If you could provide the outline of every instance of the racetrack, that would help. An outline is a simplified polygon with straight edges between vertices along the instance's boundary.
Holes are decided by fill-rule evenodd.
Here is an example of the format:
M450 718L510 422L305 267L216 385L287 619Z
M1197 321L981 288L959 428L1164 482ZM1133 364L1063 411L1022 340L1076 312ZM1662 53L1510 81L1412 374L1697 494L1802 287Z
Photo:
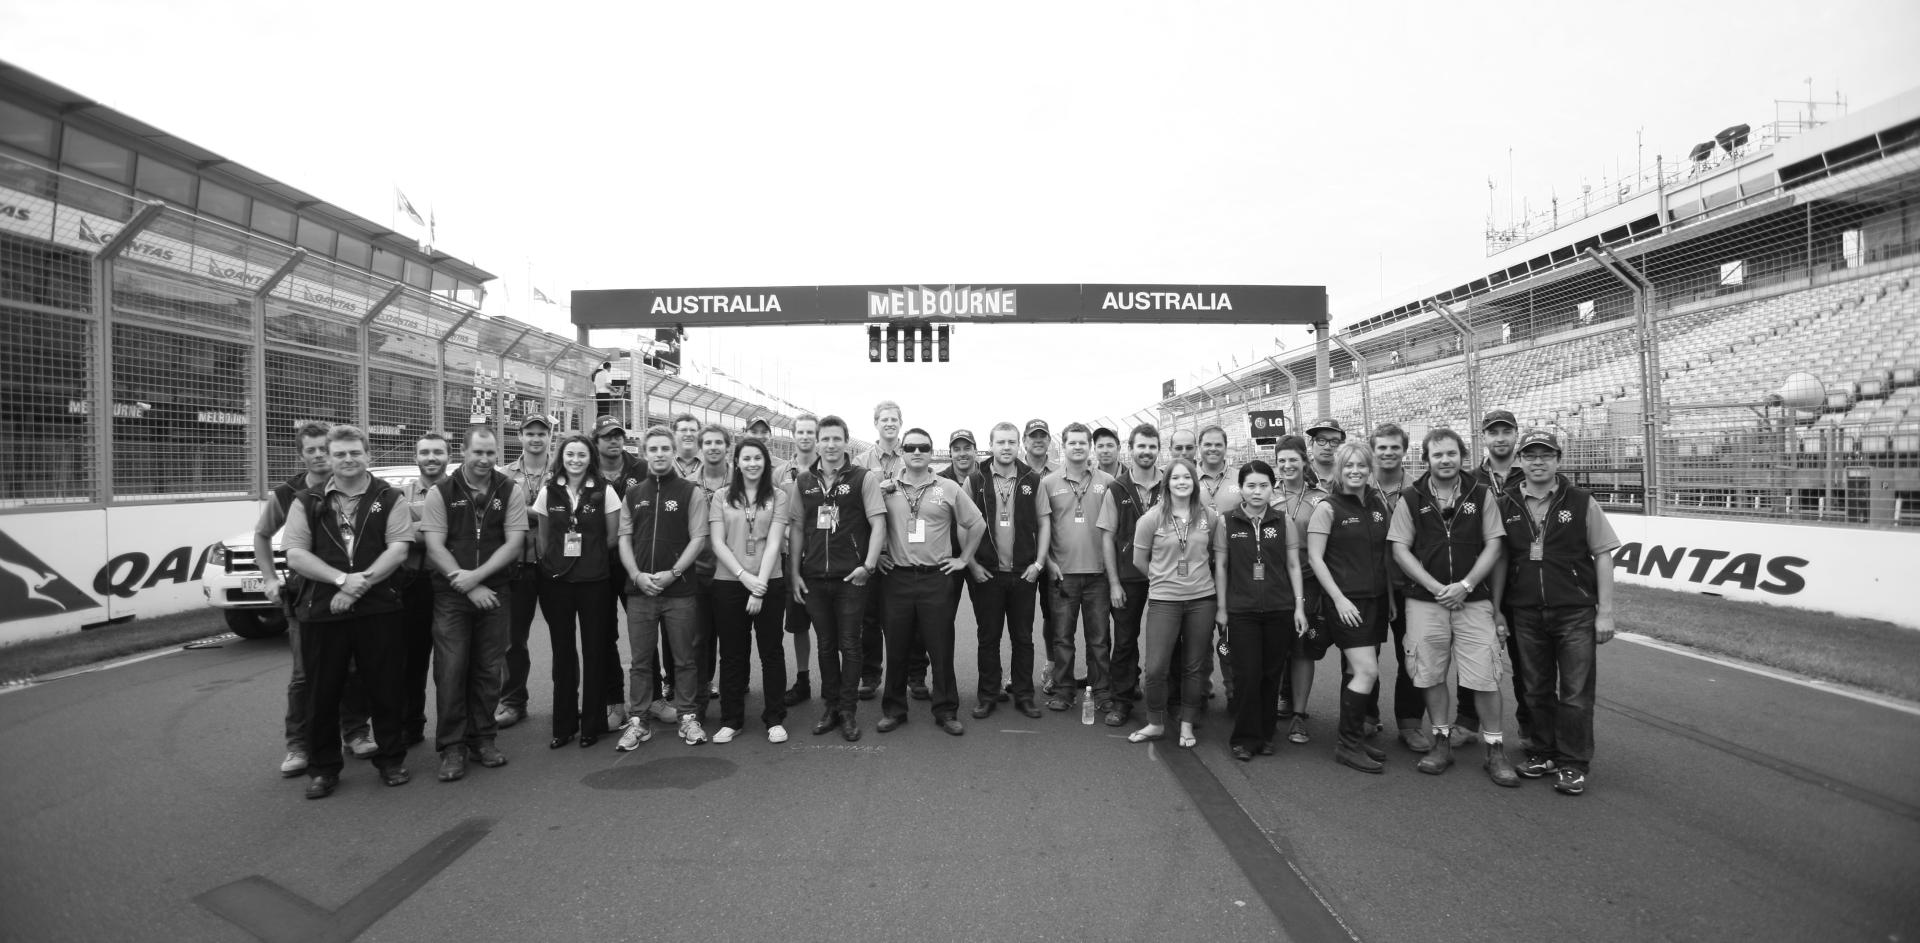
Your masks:
M512 764L450 784L434 782L431 751L413 748L414 783L387 790L364 764L351 763L335 797L304 801L304 780L277 776L287 659L284 641L230 641L0 694L0 914L0 938L11 940L269 940L572 939L859 940L893 938L1318 940L1657 939L1914 939L1920 921L1920 719L1913 714L1627 642L1602 647L1597 755L1587 796L1561 797L1540 780L1513 791L1492 787L1469 752L1443 777L1416 774L1412 754L1393 743L1386 776L1362 776L1330 761L1336 668L1323 661L1312 701L1314 743L1241 765L1225 754L1226 717L1214 699L1196 751L1126 744L1115 728L1081 726L1079 710L1030 720L1008 709L976 722L958 739L936 730L922 701L902 730L877 734L878 701L862 703L863 740L809 736L817 699L791 713L791 742L769 745L757 723L758 678L747 733L732 744L687 747L664 731L636 752L547 748L546 633L534 627L533 718L500 736ZM972 644L961 642L960 690L972 691Z

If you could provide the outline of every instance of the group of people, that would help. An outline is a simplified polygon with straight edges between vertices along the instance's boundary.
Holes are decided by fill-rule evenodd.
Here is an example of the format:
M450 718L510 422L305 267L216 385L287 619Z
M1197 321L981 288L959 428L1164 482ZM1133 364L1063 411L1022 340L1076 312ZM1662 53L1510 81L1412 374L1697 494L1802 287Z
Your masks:
M283 775L309 774L308 798L330 795L342 768L342 737L393 786L407 782L406 747L424 740L425 685L431 658L441 781L507 763L495 735L527 717L528 637L536 604L549 627L554 689L550 749L617 736L616 750L636 750L662 723L687 744L726 743L745 732L750 659L757 656L764 689L759 721L771 743L787 740L786 711L813 698L809 651L817 645L822 710L810 731L860 739L859 703L879 697L878 733L909 722L911 700L927 701L936 727L963 736L954 626L963 594L977 622L977 679L970 716L982 720L1005 704L1031 718L1072 709L1081 697L1109 727L1144 718L1126 739L1195 745L1218 656L1232 726L1226 746L1242 762L1311 740L1306 709L1317 663L1335 647L1343 664L1334 760L1362 772L1382 773L1379 649L1391 638L1398 652L1393 707L1400 738L1427 774L1445 773L1456 749L1479 740L1494 784L1551 776L1559 793L1584 793L1593 749L1594 647L1613 636L1610 552L1619 544L1592 497L1559 472L1560 442L1496 409L1481 423L1487 456L1476 468L1459 433L1436 427L1419 443L1426 473L1409 480L1407 432L1390 422L1356 442L1331 418L1278 441L1270 455L1230 467L1224 429L1176 430L1166 438L1146 423L1126 433L1071 422L1055 436L1045 420L994 424L984 444L965 428L946 437L952 463L934 469L935 438L885 400L872 413L877 443L856 458L844 418L797 416L792 459L776 462L763 420L739 435L686 414L633 435L613 416L553 443L553 422L537 415L522 422L518 460L504 468L494 432L474 426L455 457L444 435L418 440L418 478L397 490L367 473L364 435L348 425L300 430L306 472L277 487L256 528L263 560L282 521L290 585L267 584L291 609L296 651ZM1503 676L1515 694L1521 758L1516 766L1505 747ZM1046 655L1036 664L1034 622L1040 621ZM791 637L796 670L790 687L784 639ZM717 730L704 726L711 700L720 701ZM628 658L618 650L623 608Z

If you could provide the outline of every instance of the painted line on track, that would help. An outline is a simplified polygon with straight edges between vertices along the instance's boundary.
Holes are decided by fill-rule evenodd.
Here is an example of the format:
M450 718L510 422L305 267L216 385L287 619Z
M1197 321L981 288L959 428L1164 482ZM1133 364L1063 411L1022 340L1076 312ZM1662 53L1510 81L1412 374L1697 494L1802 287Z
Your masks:
M1920 703L1882 695L1855 687L1807 677L1752 663L1706 653L1684 646L1630 632L1616 632L1616 638L1644 646L1781 681L1841 696L1920 718Z
M1167 766L1289 938L1304 943L1329 943L1360 940L1356 933L1341 920L1328 901L1314 889L1297 866L1269 841L1264 831L1192 750L1156 750L1157 744L1149 743L1149 755Z

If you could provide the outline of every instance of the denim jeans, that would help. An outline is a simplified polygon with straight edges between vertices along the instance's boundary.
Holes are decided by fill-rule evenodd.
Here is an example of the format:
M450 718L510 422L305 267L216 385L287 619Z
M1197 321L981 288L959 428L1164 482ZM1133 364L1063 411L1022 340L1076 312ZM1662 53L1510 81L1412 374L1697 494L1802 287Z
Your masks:
M1037 598L1036 583L1025 581L1018 572L993 572L986 583L974 583L970 591L977 630L977 699L984 703L994 701L999 696L1002 685L1001 641L1003 634L1011 640L1011 658L1008 688L1014 699L1031 699L1034 695L1035 648L1033 634Z
M498 729L493 716L506 675L505 655L510 632L511 590L503 585L496 590L500 604L491 610L480 610L462 592L440 591L435 593L433 630L434 652L433 676L436 690L436 749L444 750L457 746L476 747L495 738Z
M298 620L289 617L287 635L292 657L291 671L287 688L287 705L284 720L285 747L289 751L308 751L309 745L306 733L310 711L309 683L303 645L303 633ZM337 713L341 725L340 736L348 739L370 730L370 710L366 690L353 666L349 665Z
M1126 593L1126 605L1111 612L1112 633L1110 683L1114 700L1128 702L1120 706L1127 708L1143 699L1140 684L1140 635L1147 602L1149 585L1145 580L1131 581L1122 580L1122 585Z
M1558 765L1585 771L1590 766L1594 745L1593 720L1596 680L1596 610L1592 607L1513 609L1511 629L1517 640L1530 710L1532 753L1548 757Z
M1055 636L1051 641L1050 659L1056 683L1061 686L1055 695L1071 702L1076 694L1071 687L1076 642L1074 630L1077 621L1083 629L1086 648L1087 679L1096 705L1105 710L1111 698L1110 609L1109 582L1104 574L1067 574L1054 585L1050 606L1055 622Z
M506 654L506 674L503 684L500 703L525 713L529 697L528 686L531 661L529 647L530 629L546 579L536 564L527 563L520 566L510 584L511 601L509 645Z
M1167 718L1169 666L1176 663L1182 666L1179 682L1181 690L1180 721L1197 720L1206 702L1203 685L1211 670L1212 633L1217 600L1211 595L1185 601L1149 600L1143 625L1144 691L1149 724L1164 724ZM1181 650L1176 660L1176 646Z
M698 659L700 651L698 601L694 595L668 596L634 592L625 596L630 658L627 687L629 717L645 717L655 698L655 659L662 636L668 639L673 662L670 672L673 690L672 707L676 714L684 716L696 712L696 689L700 689ZM697 694L704 699L704 689Z
M863 640L863 622L867 613L870 585L855 585L840 577L824 576L802 577L808 588L805 604L816 635L818 658L821 674L821 695L827 711L851 715L857 711L858 693L864 655Z

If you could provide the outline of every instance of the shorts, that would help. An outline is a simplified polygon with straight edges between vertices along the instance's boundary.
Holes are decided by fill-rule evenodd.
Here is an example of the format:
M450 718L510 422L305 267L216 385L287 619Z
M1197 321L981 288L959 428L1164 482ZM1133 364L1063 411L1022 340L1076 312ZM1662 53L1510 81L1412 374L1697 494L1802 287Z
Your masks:
M1387 601L1385 597L1348 600L1360 611L1359 625L1350 626L1340 619L1336 606L1330 598L1323 601L1322 606L1324 621L1330 632L1333 646L1343 650L1382 645L1388 636Z
M1451 611L1435 602L1409 599L1402 602L1408 616L1404 644L1409 676L1416 687L1427 688L1444 684L1451 668L1457 668L1460 687L1476 691L1496 691L1500 677L1499 650L1491 600L1468 601L1461 610Z
M811 629L811 619L805 604L792 594L787 594L786 611L784 621L784 629L788 634L799 635L805 634Z

